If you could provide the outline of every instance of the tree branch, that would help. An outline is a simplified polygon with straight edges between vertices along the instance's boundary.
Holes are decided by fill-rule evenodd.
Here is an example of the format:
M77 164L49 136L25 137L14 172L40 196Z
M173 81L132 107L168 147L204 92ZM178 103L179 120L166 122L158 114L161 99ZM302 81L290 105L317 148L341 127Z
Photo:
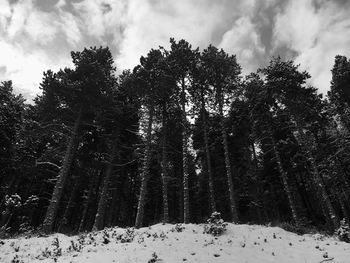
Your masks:
M54 163L50 162L39 162L37 160L35 164L36 166L41 165L50 165L58 169L61 169L61 167Z

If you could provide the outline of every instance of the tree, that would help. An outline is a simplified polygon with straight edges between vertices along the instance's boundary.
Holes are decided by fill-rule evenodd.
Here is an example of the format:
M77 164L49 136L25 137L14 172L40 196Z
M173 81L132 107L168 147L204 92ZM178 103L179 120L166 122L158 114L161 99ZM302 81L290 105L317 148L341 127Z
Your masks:
M166 53L166 62L168 69L168 74L172 76L173 80L177 83L178 88L179 100L182 116L182 154L183 162L182 160L183 180L183 204L184 214L183 212L184 223L189 223L190 219L189 180L188 154L189 142L189 135L186 105L188 101L187 95L189 86L192 78L192 72L198 57L198 49L193 50L191 45L186 40L181 40L177 42L173 39L170 39L171 47L170 51Z
M268 140L269 144L268 146L272 152L274 160L277 165L278 172L282 181L282 185L287 197L288 203L294 220L296 224L302 224L302 219L299 211L300 209L300 204L297 200L300 198L294 196L298 194L292 186L287 172L284 167L282 157L280 152L279 145L276 141L276 136L278 139L278 133L285 136L282 132L286 125L281 123L282 119L281 110L277 111L273 107L276 103L267 85L257 74L252 74L247 78L245 96L248 98L250 107L250 115L254 124L253 128L257 137L262 141Z
M93 111L95 107L106 100L110 91L113 87L115 82L113 74L115 70L112 57L108 48L98 48L85 49L81 52L72 52L72 58L75 66L75 70L66 69L60 71L57 77L60 84L56 94L62 104L66 105L67 107L76 112L76 116L65 154L49 205L43 224L43 228L44 232L48 232L52 231L63 190L79 141L79 132L83 118L83 115L90 111ZM56 86L51 88L57 88Z
M314 134L317 139L317 128L319 129L325 121L322 110L322 105L314 88L305 86L306 80L311 76L306 72L300 72L297 65L296 67L292 61L282 61L279 57L274 59L270 62L269 66L260 71L266 75L266 85L275 101L274 106L277 110L285 109L286 115L294 125L302 148L303 148L310 165L315 182L319 189L319 194L326 208L336 229L339 225L339 220L327 193L317 166L316 161L312 149L316 147L313 136L306 138L304 130L308 129L310 135ZM318 108L318 111L313 110Z
M209 143L208 129L208 125L207 120L209 113L207 109L207 105L209 101L209 96L212 96L212 90L207 80L206 75L205 69L203 67L203 63L200 61L196 66L194 70L193 85L189 92L191 96L191 100L194 109L194 113L200 115L201 119L203 134L203 138L204 148L206 160L206 164L208 176L209 198L209 203L212 214L217 210L216 207L215 194L213 176Z
M146 57L141 57L139 66L134 69L134 72L136 80L136 84L143 104L147 111L146 116L145 141L145 145L141 178L141 185L139 198L136 218L135 227L138 228L142 226L144 213L144 209L148 182L150 174L150 168L152 153L152 134L155 110L155 101L160 87L159 84L161 74L161 70L158 66L163 56L159 50L151 50Z
M226 130L225 116L224 115L226 101L231 97L239 84L239 76L241 69L237 62L235 56L230 56L222 50L218 50L215 46L210 46L205 50L203 51L202 56L203 66L208 78L208 84L213 87L215 95L214 101L217 106L217 110L220 117L221 130L222 134L222 144L224 149L227 181L229 191L230 207L232 219L234 222L238 222L238 215L234 193L234 189L232 177L232 168L230 160L227 135Z
M24 98L20 95L14 95L13 90L12 81L5 81L0 83L0 168L1 166L0 175L0 185L2 185L2 191L0 191L0 211L1 211L5 202L5 195L15 194L15 185L18 184L20 173L17 165L18 161L19 136L20 130L22 129L24 109L25 111Z

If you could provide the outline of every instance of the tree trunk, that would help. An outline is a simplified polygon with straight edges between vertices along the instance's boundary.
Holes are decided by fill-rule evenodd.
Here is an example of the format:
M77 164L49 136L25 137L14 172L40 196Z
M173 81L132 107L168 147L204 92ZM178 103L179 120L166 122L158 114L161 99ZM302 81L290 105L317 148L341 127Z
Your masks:
M58 228L58 232L62 232L67 225L68 227L68 223L71 211L74 205L74 201L77 195L81 180L82 180L83 176L81 175L79 175L75 180L71 194L68 202L65 208L64 213L62 219Z
M257 209L258 211L257 212L259 216L259 217L263 220L258 223L266 222L268 219L268 215L266 207L267 207L265 201L264 193L262 185L262 181L263 180L257 179L256 186L256 196L255 198L258 205ZM251 142L252 151L253 155L253 160L255 168L254 171L257 177L258 178L259 172L258 161L256 152L254 142Z
M307 145L307 141L309 141L306 137L301 127L298 123L296 123L297 129L299 136L299 142L307 156L308 159L310 163L313 176L315 182L318 189L319 195L324 203L325 206L330 217L334 227L337 228L339 227L340 223L339 219L335 211L328 194L327 193L326 189L321 176L319 173L315 158L314 157L309 146Z
M270 137L272 144L274 153L278 167L279 172L281 177L284 189L287 195L288 200L291 210L293 219L296 224L297 225L301 225L302 221L299 217L297 209L297 206L293 197L292 191L288 181L288 176L282 165L281 157L274 139L272 135Z
M167 118L166 109L164 105L163 107L162 122L163 133L162 144L162 153L161 168L162 188L163 209L163 220L164 224L169 222L169 218L168 197L168 186L167 182L168 178L168 165L167 150L166 145L167 141L167 137L166 135L167 133L166 128Z
M81 232L84 230L84 227L90 203L91 203L95 185L97 184L99 175L98 177L99 172L95 171L95 173L89 176L91 176L92 177L90 182L89 185L87 197L84 203L83 202L83 206L82 211L83 209L82 215L79 226L78 231Z
M347 210L346 205L344 202L343 198L342 198L341 194L334 193L335 195L336 196L337 196L343 216L343 218L347 221L345 222L350 223L350 219L349 214Z
M234 194L234 187L232 177L232 170L229 156L228 143L227 135L226 131L224 115L223 114L223 108L222 101L220 101L219 104L219 109L220 119L222 138L222 144L223 144L225 160L226 172L227 179L229 191L230 205L230 210L232 218L232 221L237 223L238 221L238 215Z
M114 221L115 217L118 213L117 212L119 203L120 203L118 199L119 195L119 191L117 190L121 189L116 186L114 190L113 188L112 200L109 209L110 209L107 220L106 225L108 227L110 227L114 225Z
M202 120L203 124L204 144L207 164L208 174L208 180L209 194L209 198L211 213L215 212L216 210L215 195L213 179L213 175L212 170L210 153L209 146L209 142L207 126L207 119L205 113L206 113L203 95L202 96Z
M154 110L153 105L150 105L149 108L148 124L147 128L146 139L146 144L145 148L143 164L143 168L141 176L141 182L140 195L139 197L137 213L135 222L135 226L136 228L140 228L142 226L144 213L144 208L146 199L147 185L150 173L150 167L152 154L151 150L152 142L152 134L153 114Z
M335 211L328 194L327 193L321 175L319 174L317 166L314 159L312 155L309 154L309 159L311 164L311 168L313 171L313 176L317 186L319 190L319 194L323 201L327 209L332 221L333 225L335 229L339 228L340 224L339 218L338 217Z
M115 155L116 150L116 146L112 144L111 148L112 147L111 151L109 155L109 158L106 169L102 187L100 194L97 210L94 223L92 230L95 231L103 229L104 225L105 212L108 198L109 185L111 176L113 171L113 163Z
M190 219L190 215L189 194L189 183L188 162L188 142L187 125L186 106L185 108L186 102L185 85L185 81L183 78L182 83L181 103L182 113L182 155L183 163L182 161L183 173L183 192L184 218L184 222L185 224L189 223Z
M342 171L343 172L338 173L339 179L340 179L342 184L343 184L343 188L346 194L346 199L349 203L350 195L350 186L347 177L348 177L347 173L346 168L345 168L343 163L339 157L336 157L337 162L338 160L338 165L339 165Z
M124 195L123 194L123 189L128 188L128 186L126 183L128 175L128 169L126 168L127 169L122 169L121 172L120 177L115 188L111 207L112 211L109 226L113 226L117 225L120 221L121 215L120 215L122 207Z
M60 201L63 193L63 189L71 167L78 144L78 134L80 126L83 110L81 106L75 122L72 134L69 141L68 145L57 180L55 186L45 218L43 224L43 231L46 233L50 233L53 229Z

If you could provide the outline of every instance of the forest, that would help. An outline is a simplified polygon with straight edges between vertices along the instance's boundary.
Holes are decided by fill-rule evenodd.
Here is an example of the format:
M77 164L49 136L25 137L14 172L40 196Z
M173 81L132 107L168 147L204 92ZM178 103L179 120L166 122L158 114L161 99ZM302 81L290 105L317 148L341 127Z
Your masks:
M20 233L31 230L46 232L75 233L101 229L112 226L133 226L137 228L157 223L202 223L216 210L227 222L277 225L285 222L298 227L310 227L332 231L338 228L342 220L350 221L350 60L340 55L335 57L328 94L324 96L310 84L311 75L293 61L274 56L264 68L245 76L235 56L211 45L203 50L193 47L188 41L170 39L170 47L153 49L143 56L136 68L118 73L110 49L106 47L92 47L70 53L74 67L44 72L40 86L41 92L32 103L27 103L22 95L14 94L12 80L3 80L0 85L0 233Z

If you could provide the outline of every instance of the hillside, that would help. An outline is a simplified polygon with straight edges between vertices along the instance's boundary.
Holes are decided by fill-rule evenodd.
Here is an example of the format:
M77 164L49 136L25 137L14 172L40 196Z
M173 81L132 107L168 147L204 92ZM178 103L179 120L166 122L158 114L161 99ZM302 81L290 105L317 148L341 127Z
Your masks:
M77 236L70 237L61 234L57 234L45 237L19 238L0 241L0 262L6 263L11 262L85 262L101 262L105 263L114 262L165 262L169 263L176 262L246 262L250 263L273 262L305 262L309 263L328 262L344 263L349 262L350 244L340 242L334 238L324 236L319 234L302 236L289 232L277 227L268 227L256 225L240 225L228 224L226 233L216 238L208 234L203 234L203 225L188 224L184 225L158 224L147 228L135 229L112 228Z

